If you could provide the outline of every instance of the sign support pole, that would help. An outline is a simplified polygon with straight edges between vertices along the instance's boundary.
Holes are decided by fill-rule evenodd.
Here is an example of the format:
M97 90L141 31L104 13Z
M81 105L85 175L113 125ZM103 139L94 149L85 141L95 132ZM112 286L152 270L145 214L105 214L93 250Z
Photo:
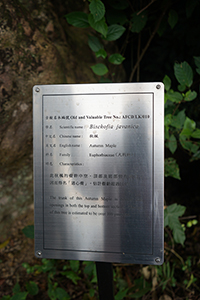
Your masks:
M96 267L98 283L99 293L99 300L114 300L113 285L113 270L112 263L102 262L96 262Z

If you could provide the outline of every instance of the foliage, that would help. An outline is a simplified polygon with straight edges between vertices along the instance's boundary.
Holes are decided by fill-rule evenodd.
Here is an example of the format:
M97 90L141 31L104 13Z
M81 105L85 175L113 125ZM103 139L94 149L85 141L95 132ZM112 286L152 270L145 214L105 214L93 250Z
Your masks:
M175 263L172 264L172 267L169 262L165 262L162 266L158 266L157 269L158 278L160 279L160 285L162 288L162 290L165 290L167 286L167 285L171 285L173 287L177 286L176 285L176 280L174 276L175 268Z
M131 38L125 38L124 35L134 37L138 34L142 34L148 28L154 28L154 34L151 35L147 43L147 50L156 32L162 37L166 31L166 35L171 31L177 34L177 27L180 21L181 25L183 21L180 17L180 13L176 5L168 4L164 2L159 7L163 12L155 27L154 26L156 18L154 11L153 1L148 5L140 10L134 9L132 4L126 1L111 1L91 0L89 4L88 13L78 12L69 13L65 16L69 24L80 28L91 27L93 34L88 37L88 44L90 48L101 61L90 68L97 76L101 76L98 82L109 82L107 78L113 76L110 72L110 64L121 65L125 60L123 53L108 53L105 48L109 41L114 41L123 40L127 45L131 42ZM190 102L197 98L197 91L194 90L195 85L194 80L200 72L200 57L193 56L192 68L188 62L184 61L180 63L176 62L173 66L173 74L170 70L170 75L165 75L163 81L165 85L165 146L173 156L181 149L189 154L191 162L192 161L200 158L200 130L195 122L187 113ZM175 157L168 156L165 160L165 177L170 176L180 180L181 178L179 168ZM197 4L194 0L191 6L185 1L186 19L191 17ZM144 54L143 52L139 53L140 49L138 44L139 56L135 66L139 68L139 64ZM131 80L136 69L137 68L133 68L130 78ZM176 90L173 87L178 83ZM193 67L196 66L196 71Z
M120 267L115 267L114 276L116 288L115 300L128 299L132 298L137 299L147 294L151 293L152 289L156 286L160 287L163 291L169 288L174 288L177 282L176 275L176 269L185 274L183 284L187 288L194 285L197 280L192 271L192 261L191 257L187 257L186 263L174 250L174 243L179 243L183 245L185 240L185 233L186 229L197 224L197 220L191 220L187 221L186 226L180 223L179 219L184 213L186 208L175 203L165 208L164 221L165 228L171 229L173 237L166 236L166 243L170 244L167 238L171 238L172 242L172 248L165 247L167 251L171 251L180 262L173 260L169 263L168 259L169 254L166 251L166 262L161 266L152 267L148 270L144 266L140 276L134 279L131 286L128 286L126 281L122 278L121 269ZM60 264L59 261L54 260L42 259L40 264L31 266L27 263L23 263L23 266L28 274L32 274L37 277L40 274L46 274L48 286L47 287L47 292L50 299L55 300L64 300L71 299L70 296L64 288L58 285L62 278L67 278L64 280L68 280L76 287L80 280L86 280L88 300L91 297L95 297L97 288L97 276L95 263L91 261L81 263L80 261L70 261ZM14 296L18 299L24 299L16 297L26 297L28 294L33 295L37 295L39 291L38 286L33 280L25 284L26 290L22 292L18 283L13 290ZM33 230L33 226L29 227ZM9 299L16 299L14 298L6 298Z
M26 300L26 299L28 295L29 294L33 296L38 294L38 287L36 283L31 281L26 283L26 290L28 291L21 291L21 288L19 284L20 283L16 283L12 291L13 291L13 296L5 296L0 300Z
M111 72L111 64L119 65L126 62L129 57L126 57L126 49L135 42L136 46L132 46L137 55L135 64L130 71L129 81L133 81L134 75L138 82L143 75L144 81L151 81L153 77L151 71L159 73L160 65L164 66L162 74L158 76L155 81L163 80L165 87L165 113L164 124L166 153L165 164L165 177L171 176L175 179L181 180L181 170L179 169L178 158L181 151L187 154L191 162L200 158L200 132L197 114L191 113L197 102L200 70L200 59L195 48L185 43L184 39L189 38L180 34L180 28L184 27L186 33L189 35L197 29L190 22L193 15L198 19L195 10L200 5L196 0L179 2L177 3L162 1L160 3L153 1L143 7L136 2L132 3L128 1L117 0L99 1L90 0L89 12L85 14L85 18L87 18L93 34L89 36L88 45L99 61L98 65L90 67L97 76L101 76L98 82L108 82L108 78L113 81L114 77ZM184 247L186 226L196 224L195 220L190 221L185 225L180 223L180 218L185 212L185 207L175 203L166 207L164 214L164 219L166 231L166 240L169 245L166 250L174 254L174 258L178 258L183 267L184 261L174 249L176 242ZM173 260L171 262L167 261L161 266L154 268L154 274L152 276L163 290L176 287L176 270L181 270L181 266ZM144 282L138 291L131 290L126 285L118 286L119 290L115 297L118 300L126 298L133 298L142 297L142 290L147 289L145 293L154 288L154 284L145 287ZM110 53L108 45L109 41L114 41L122 47L120 53ZM188 287L195 283L195 278L190 269L187 280L184 284ZM152 54L155 48L158 64L152 63L145 54L148 49L152 61ZM173 48L169 42L174 37L177 41ZM155 37L159 41L154 43L154 48L150 49L150 45ZM182 55L184 46L188 48L187 56ZM188 33L184 26L187 22L191 24ZM143 74L148 73L148 67L151 75L147 79ZM197 47L200 51L200 43L196 42ZM139 277L141 282L146 279ZM173 54L177 50L177 57ZM149 38L147 32L151 32ZM134 60L132 53L131 60ZM137 288L140 284L137 281ZM163 45L160 49L158 45ZM146 66L142 61L146 61ZM146 70L142 72L142 67ZM99 17L96 19L95 14ZM168 59L171 55L172 59Z
M22 229L22 231L26 237L33 239L34 239L34 225L29 225L25 227Z
M89 12L88 14L81 12L74 12L70 13L65 16L69 24L74 25L72 26L84 28L89 26L98 33L100 33L102 38L102 42L96 35L88 37L88 44L91 50L95 53L96 57L101 57L111 63L118 65L122 63L125 58L119 53L114 53L110 55L107 60L107 53L104 47L104 41L115 41L121 37L126 30L126 29L122 24L112 23L115 18L115 14L110 15L111 20L112 20L110 25L107 24L105 17L106 11L105 6L103 2L99 0L92 0L89 5ZM94 73L99 76L103 76L107 74L109 70L105 63L99 63L91 67ZM116 6L113 1L111 5L112 7L114 3L114 9L116 9ZM118 14L117 19L118 21L119 16Z
M47 276L48 287L47 291L48 295L51 300L65 300L70 299L70 297L66 290L58 286L58 282L55 280L55 276L57 276L61 274L72 280L73 283L77 284L77 280L81 279L77 276L77 275L73 270L74 268L74 270L78 271L79 263L77 264L76 262L72 262L71 265L73 269L72 270L68 272L66 272L67 266L65 265L64 264L63 269L65 272L58 270L58 266L56 261L52 260L42 259L42 263L41 265L37 265L31 266L27 263L23 263L23 266L26 270L28 274L32 273L36 275L43 273L48 275ZM28 292L32 295L36 295L38 292L37 288L34 284L34 282L31 282L27 285L26 285ZM75 267L73 266L78 265Z
M174 91L171 87L171 79L166 75L163 81L165 85L165 91L166 89L165 98L165 144L172 154L174 154L179 146L182 146L183 149L187 151L191 158L191 161L199 158L200 148L200 129L196 128L196 122L188 117L186 114L187 104L196 99L197 95L197 91L193 91L189 88L193 85L193 71L191 67L187 62L179 63L175 63L174 68L174 74L179 84L177 88L178 91ZM179 170L175 160L171 158L168 158L165 160L166 164L166 171L165 175L180 179Z
M185 234L183 229L179 220L179 217L183 215L185 211L186 207L179 205L177 205L176 203L167 207L164 212L164 224L165 226L169 226L170 228L173 232L174 241L183 245L184 245L185 238Z
M88 66L97 76L97 82L108 82L115 81L115 76L112 72L112 65L119 66L123 63L129 75L129 81L163 81L165 86L165 113L164 124L166 153L165 164L165 177L171 176L176 180L181 180L181 169L179 169L179 153L186 153L191 162L200 158L200 132L198 114L200 62L199 21L197 13L199 9L199 2L195 0L173 1L151 1L142 7L138 0L134 2L122 0L89 0L88 5L88 10L72 12L65 16L68 23L72 26L89 29L88 42L88 51L98 59L98 63L92 66ZM183 248L187 231L197 224L197 220L190 220L184 223L180 219L185 212L185 207L175 203L166 207L164 212L165 232L165 262L162 266L150 267L138 267L134 275L128 266L115 266L114 270L115 286L115 300L140 298L144 295L149 296L156 290L169 292L173 295L175 288L181 288L183 298L190 298L193 292L193 287L199 289L196 285L197 277L194 271L199 262L191 257L184 258L175 250ZM94 262L69 261L60 263L54 260L42 259L40 264L32 266L26 263L22 264L28 274L36 276L43 274L47 277L47 292L50 299L70 299L71 295L60 284L62 277L76 287L84 277L87 294L84 299L96 299L97 293L97 276ZM34 296L39 293L38 283L29 280L23 290L18 283L13 290L13 296L5 296L1 299L26 299L28 294ZM22 230L27 237L33 237L33 226ZM109 45L114 43L121 47L120 51L113 50Z

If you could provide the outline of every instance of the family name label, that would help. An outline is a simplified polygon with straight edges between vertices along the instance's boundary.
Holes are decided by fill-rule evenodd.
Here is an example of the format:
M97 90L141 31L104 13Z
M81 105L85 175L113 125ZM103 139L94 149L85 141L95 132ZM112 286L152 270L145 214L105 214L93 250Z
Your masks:
M123 83L117 84L37 85L33 89L34 160L35 236L35 253L37 257L61 259L130 263L157 264L163 264L163 202L164 160L164 87L162 83Z

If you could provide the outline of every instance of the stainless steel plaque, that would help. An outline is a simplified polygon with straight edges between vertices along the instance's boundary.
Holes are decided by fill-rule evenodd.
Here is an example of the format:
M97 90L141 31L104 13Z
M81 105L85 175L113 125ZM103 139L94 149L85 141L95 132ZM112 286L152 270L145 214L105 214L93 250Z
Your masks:
M129 83L124 84L93 84L71 85L40 85L33 87L34 155L34 184L35 206L35 252L37 257L129 263L158 264L163 264L163 211L164 147L163 126L164 88L162 83Z

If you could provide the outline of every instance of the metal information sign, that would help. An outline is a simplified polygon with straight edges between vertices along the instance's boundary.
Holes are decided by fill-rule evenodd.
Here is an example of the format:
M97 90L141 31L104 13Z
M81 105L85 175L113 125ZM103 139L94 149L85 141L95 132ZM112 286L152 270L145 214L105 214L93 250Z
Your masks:
M164 170L164 140L163 127L164 87L162 83L126 83L124 84L92 84L70 85L40 85L33 87L34 157L35 232L35 253L37 257L77 260L85 260L111 262L154 264L163 264L163 192Z

